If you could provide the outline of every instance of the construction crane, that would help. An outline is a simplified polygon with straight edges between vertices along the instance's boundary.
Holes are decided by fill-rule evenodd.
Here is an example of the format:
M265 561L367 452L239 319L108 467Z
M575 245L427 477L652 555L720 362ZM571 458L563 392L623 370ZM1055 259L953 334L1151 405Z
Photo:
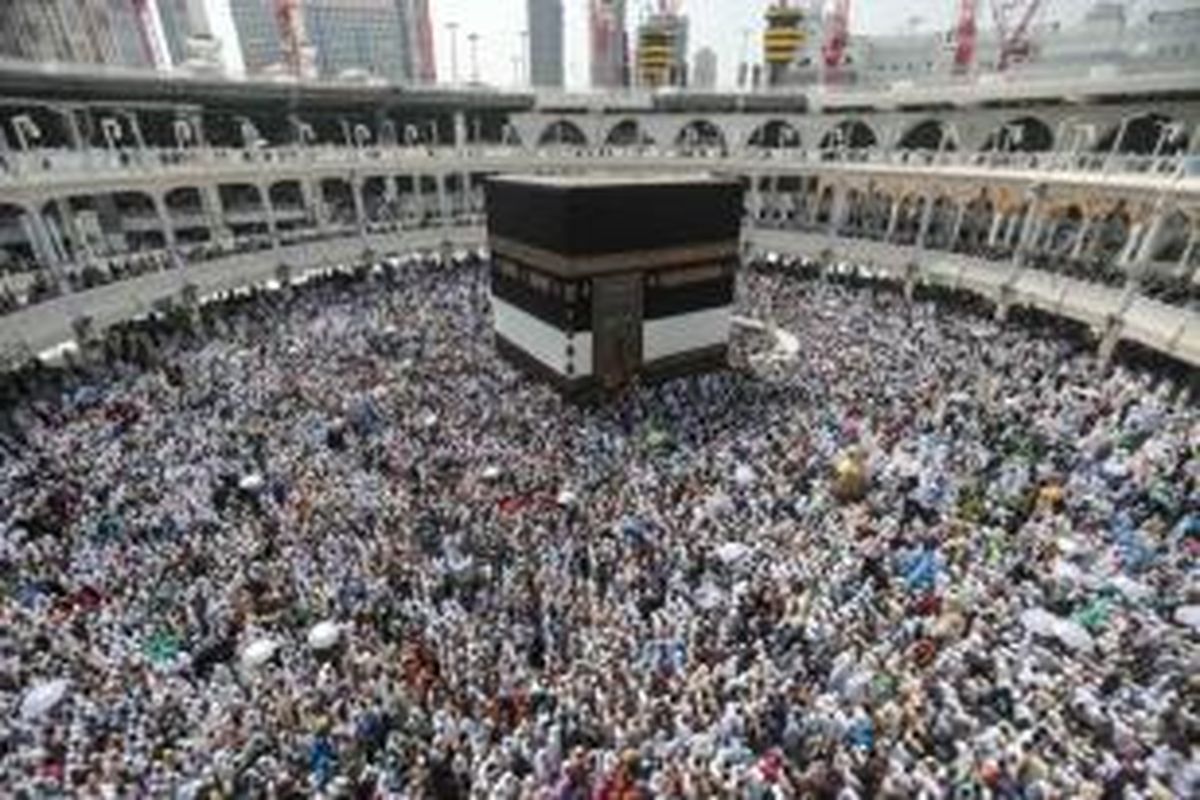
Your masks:
M302 73L302 49L304 45L304 38L302 10L300 6L300 0L274 0L274 11L281 37L284 60L294 75L300 77Z
M844 64L849 37L849 24L850 0L836 0L833 10L828 20L822 50L822 58L824 65L827 69L838 69Z
M1042 0L991 0L991 6L999 40L999 50L997 64L997 69L1001 71L1008 69L1012 64L1028 59L1032 53L1033 46L1029 36L1029 28L1034 16L1041 6Z
M974 65L977 45L977 34L976 13L978 0L960 0L958 18L955 30L955 46L953 68L955 73L964 74L970 72Z
M150 0L133 0L132 5L136 19L137 31L144 51L155 69L163 69L169 66L158 44L153 17L154 9Z

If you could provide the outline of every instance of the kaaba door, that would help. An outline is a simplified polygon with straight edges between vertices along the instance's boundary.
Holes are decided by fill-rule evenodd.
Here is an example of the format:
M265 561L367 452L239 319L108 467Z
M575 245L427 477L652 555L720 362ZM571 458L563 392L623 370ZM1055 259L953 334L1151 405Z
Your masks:
M611 389L627 384L640 367L642 352L642 275L638 273L593 278L592 296L593 332L593 365L596 376L603 386Z

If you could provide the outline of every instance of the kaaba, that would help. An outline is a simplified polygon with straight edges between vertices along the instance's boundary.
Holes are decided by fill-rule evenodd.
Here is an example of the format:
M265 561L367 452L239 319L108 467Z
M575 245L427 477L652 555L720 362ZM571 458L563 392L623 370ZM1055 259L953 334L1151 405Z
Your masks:
M621 388L637 378L663 378L726 365L738 257L743 188L738 181L703 175L593 175L492 177L486 185L495 342L500 355L543 377L569 395Z

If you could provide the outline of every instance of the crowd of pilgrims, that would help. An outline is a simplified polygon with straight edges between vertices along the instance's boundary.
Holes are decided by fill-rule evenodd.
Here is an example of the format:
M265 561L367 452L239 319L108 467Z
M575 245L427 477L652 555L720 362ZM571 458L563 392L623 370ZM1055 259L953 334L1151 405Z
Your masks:
M10 797L347 797L629 800L636 798L1194 798L1200 790L1198 446L1195 372L1122 360L1105 369L1087 338L1042 319L995 321L952 296L916 295L803 265L753 264L740 277L738 313L768 322L767 332L737 331L728 371L635 387L605 402L574 404L498 359L491 340L486 265L428 258L356 266L279 291L255 291L114 329L62 369L28 368L5 378L0 438L0 794ZM775 326L796 338L800 351L780 354L770 334Z

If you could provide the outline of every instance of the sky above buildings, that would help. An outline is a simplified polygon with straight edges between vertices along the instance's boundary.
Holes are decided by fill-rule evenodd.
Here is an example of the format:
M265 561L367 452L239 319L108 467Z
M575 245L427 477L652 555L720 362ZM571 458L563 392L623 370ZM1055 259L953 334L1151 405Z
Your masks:
M527 28L527 0L432 0L440 79L449 79L451 72L451 46L447 23L458 23L458 68L460 80L470 79L471 63L467 33L478 33L480 79L494 85L511 86L515 81L514 59L521 51L520 32ZM767 0L682 0L682 10L690 18L692 51L708 44L718 52L720 86L732 86L737 64L746 46L757 52ZM852 0L851 31L872 34L897 33L912 29L923 30L944 29L953 25L958 0ZM566 71L568 88L586 88L588 81L587 17L589 0L564 0ZM1069 22L1076 19L1092 0L1045 0L1044 18ZM650 2L629 0L629 28L632 32ZM979 23L990 25L989 0L980 0Z

